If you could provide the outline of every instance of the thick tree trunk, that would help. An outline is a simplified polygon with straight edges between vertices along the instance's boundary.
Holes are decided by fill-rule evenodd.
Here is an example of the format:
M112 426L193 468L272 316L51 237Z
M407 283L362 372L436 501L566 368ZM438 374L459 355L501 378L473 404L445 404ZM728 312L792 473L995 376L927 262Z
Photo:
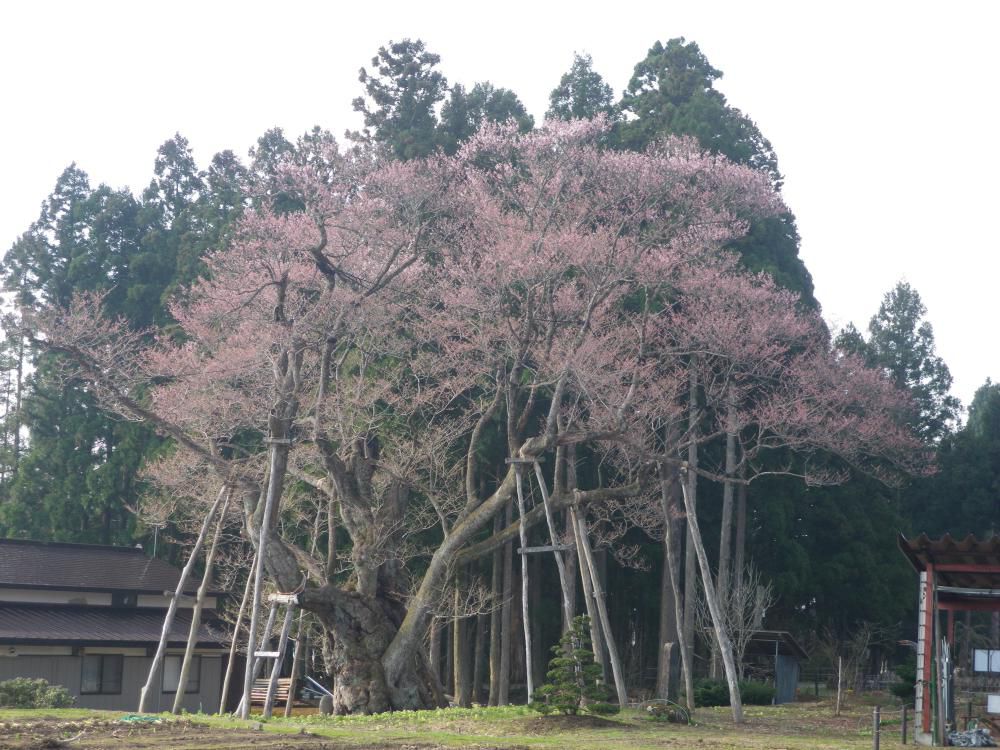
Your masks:
M179 602L205 539L208 530L224 497L227 493L227 486L224 484L203 523L191 553L186 564L181 573L176 589L166 612L159 642L150 667L146 682L141 689L137 711L143 714L147 709L147 699L162 662L166 647L167 640L176 612Z
M457 585L454 597L454 630L452 657L454 668L454 698L458 706L466 708L471 707L471 672L469 662L470 651L468 637L471 623L462 616L461 607L461 591Z
M262 603L264 568L270 562L268 546L271 542L272 528L272 517L277 511L284 486L290 444L288 438L289 421L272 415L269 434L270 438L268 484L263 508L256 509L261 515L258 523L259 533L257 539L258 550L254 584L253 605L248 643L255 644L257 639L258 617ZM244 680L244 698L241 705L240 718L249 719L253 675L247 669ZM284 589L290 591L294 587L294 583ZM252 660L252 654L247 661Z
M709 561L703 545L694 504L685 486L681 486L688 520L689 540L693 541L701 574L705 597L712 620L715 635L721 655L730 694L730 702L734 723L739 724L743 723L743 713L738 681L738 672L735 665L732 646L721 611L711 572Z
M685 702L690 712L694 712L694 701L692 664L687 660L689 654L683 628L676 628L676 621L683 612L684 605L681 600L679 568L680 556L678 546L680 538L679 530L684 525L667 523L665 527L665 565L670 587L670 592L674 602L675 622L675 632L681 667L682 678L685 686ZM677 492L680 484L678 480L669 480L666 476L664 467L660 466L661 490L661 501L665 519L674 519L675 515L674 511L677 503Z
M736 586L742 585L743 577L746 566L746 536L747 514L747 500L748 488L744 481L737 486L736 517L733 568L733 580ZM740 470L740 478L746 480L746 468L744 464Z
M328 585L318 589L307 589L299 598L303 606L318 617L321 623L333 636L333 683L331 687L335 712L339 714L358 713L377 713L392 710L416 710L440 705L440 685L421 647L410 652L397 667L399 673L395 683L389 682L383 659L398 631L402 619L398 607L386 601Z
M188 637L178 680L172 712L176 714L180 712L186 690L193 653L198 639L197 635L200 628L202 611L207 594L216 553L224 524L232 489L228 489L219 514L212 542L206 555L205 568L202 580L197 591L195 604L192 613Z
M679 536L675 510L677 503L676 493L678 488L676 481L666 481L661 467L661 503L664 520L663 567L661 578L660 620L656 694L659 698L675 700L679 691L675 676L675 666L678 660L682 660L683 650L680 644L681 633L677 623L682 612L678 577L679 557L676 549ZM681 669L686 672L686 666Z

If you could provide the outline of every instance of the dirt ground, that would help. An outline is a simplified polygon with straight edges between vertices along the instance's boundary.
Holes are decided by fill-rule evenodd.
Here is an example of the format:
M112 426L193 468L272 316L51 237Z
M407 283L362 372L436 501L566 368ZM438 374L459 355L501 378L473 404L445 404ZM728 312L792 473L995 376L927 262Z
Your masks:
M198 748L244 748L255 750L296 750L309 747L314 750L333 750L338 747L327 739L307 734L302 735L266 733L262 731L214 728L184 720L137 724L95 719L72 721L53 719L41 719L25 722L6 722L0 726L0 747L4 750L40 750L54 748L120 749L143 748L175 748L179 750L194 750Z
M436 750L459 748L482 750L546 750L569 747L578 750L687 750L867 750L872 747L871 705L857 704L835 717L832 704L824 702L772 707L746 707L746 724L733 726L728 709L698 709L695 726L651 722L640 710L615 718L588 716L539 716L521 709L454 709L432 712L409 712L369 717L299 717L267 723L241 722L223 717L193 716L189 718L148 717L149 721L125 721L121 714L68 710L48 716L44 710L0 712L0 750L39 750L55 748L103 749L156 748L163 750L221 750L226 747L247 750ZM883 705L882 750L900 748L898 712Z

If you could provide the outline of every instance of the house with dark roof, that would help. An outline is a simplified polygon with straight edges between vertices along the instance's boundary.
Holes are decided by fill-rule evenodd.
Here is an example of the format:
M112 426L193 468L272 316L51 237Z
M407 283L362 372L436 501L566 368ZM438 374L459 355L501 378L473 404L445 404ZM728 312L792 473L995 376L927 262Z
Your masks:
M178 584L181 572L164 561L147 557L141 548L134 548L0 539L0 681L18 677L41 678L69 689L79 707L134 711L162 630L165 612ZM206 600L183 704L188 711L216 712L219 706L221 685L228 648L223 642L224 632L212 616L223 593L214 591ZM153 711L170 710L174 703L182 658L190 627L190 613L199 581L192 581L180 602L168 637L166 657L148 708Z

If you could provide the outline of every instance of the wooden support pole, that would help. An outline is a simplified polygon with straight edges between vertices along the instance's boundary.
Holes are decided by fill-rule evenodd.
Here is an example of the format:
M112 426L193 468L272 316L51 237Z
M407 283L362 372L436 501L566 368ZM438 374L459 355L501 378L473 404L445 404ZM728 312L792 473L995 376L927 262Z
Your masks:
M277 684L286 650L287 640L293 618L294 606L288 603L286 610L276 650L277 655L274 659L263 710L263 719L270 719L273 711L273 706Z
M291 679L289 687L289 697L285 704L284 717L287 718L291 716L291 712L298 685L298 677L304 656L304 642L305 634L304 611L300 611L297 626L297 632L293 655Z
M931 677L932 671L932 653L934 649L934 568L933 564L927 564L926 569L927 576L925 593L924 622L924 630L923 677L925 686L922 709L921 728L924 733L930 733L932 713L931 708L931 697L936 692L932 687Z
M841 712L841 702L842 680L842 657L838 656L837 683L836 705L835 710L835 716L839 717Z
M219 708L220 714L225 712L231 679L234 669L234 662L236 654L240 631L253 584L254 568L251 568L245 587L234 628L228 656L226 670L220 697ZM252 656L248 644L248 654L244 668L249 668Z
M178 605L210 526L223 499L227 492L227 486L223 485L202 525L194 546L186 564L181 573L174 595L170 600L161 631L160 639L150 667L146 682L141 689L137 712L142 713L147 712L147 701L164 656L169 633L172 626Z
M611 633L610 620L607 611L604 593L595 567L587 529L585 522L576 512L576 507L570 506L570 512L578 531L578 539L582 550L581 565L587 568L592 582L594 597L604 635L619 703L622 709L627 706L627 698L623 676L615 642Z
M540 463L535 461L534 468L537 481L541 492L546 519L552 545L552 550L556 561L562 597L564 633L571 628L574 614L572 608L570 587L574 583L568 579L565 562L561 550L566 545L558 545L558 535L550 505L546 479L543 474Z
M531 703L533 696L533 684L530 623L529 616L529 577L527 556L521 554L522 614L525 648L525 660L527 695L527 702ZM524 500L522 470L520 463L515 463L515 473L519 515L519 535L521 547L527 548L527 534L525 522L526 513Z
M225 518L232 492L230 488L227 492L217 520L216 527L211 545L206 555L204 572L196 596L196 601L192 611L189 632L176 689L172 713L177 714L181 711L198 634L201 623L201 615L211 579L214 560L225 522Z
M271 535L271 517L280 500L289 450L289 440L282 435L271 434L268 439L269 447L269 457L268 480L262 515L259 528L253 596L253 605L248 644L256 643L259 613L261 602L266 550ZM245 719L249 718L253 677L248 669L244 677L244 696L240 711L240 718ZM280 420L274 419L275 426L281 429Z
M251 686L258 677L263 666L264 658L258 655L266 650L269 639L276 617L277 603L272 601L264 630L262 631L259 645L248 641L248 651L246 671L250 678ZM236 714L242 715L245 706L248 716L251 695L247 692L242 698L237 708Z

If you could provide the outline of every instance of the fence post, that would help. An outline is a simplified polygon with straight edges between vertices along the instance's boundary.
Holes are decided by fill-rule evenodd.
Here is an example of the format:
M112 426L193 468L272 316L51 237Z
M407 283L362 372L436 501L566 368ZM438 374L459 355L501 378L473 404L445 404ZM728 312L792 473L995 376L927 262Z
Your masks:
M908 706L904 704L902 708L901 731L901 744L906 745L907 743L907 732L908 728L907 724L908 720Z
M880 707L876 705L873 710L873 750L879 750L880 744Z
M835 716L839 717L841 712L841 696L842 674L842 657L838 657L837 684L836 705Z

